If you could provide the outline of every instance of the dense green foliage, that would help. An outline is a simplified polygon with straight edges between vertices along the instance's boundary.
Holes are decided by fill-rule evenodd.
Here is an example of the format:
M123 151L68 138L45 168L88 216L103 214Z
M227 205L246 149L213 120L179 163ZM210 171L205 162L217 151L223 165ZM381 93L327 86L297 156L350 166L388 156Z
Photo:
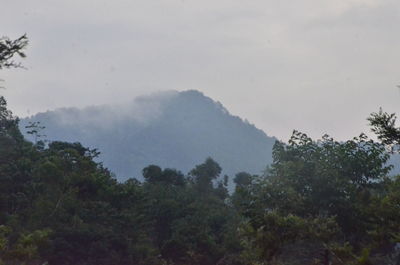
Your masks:
M400 220L393 206L399 205L392 192L399 194L400 190L396 189L399 178L391 179L386 177L391 167L385 165L389 157L382 145L369 140L363 135L343 143L335 141L327 136L315 143L304 134L295 131L288 145L277 142L274 148L274 162L265 177L254 177L245 194L247 204L241 207L248 219L242 233L248 238L251 253L256 252L260 261L266 260L272 264L285 260L290 264L312 264L312 260L329 264L328 259L337 264L357 264L364 258L368 258L369 262L360 264L382 264L385 259L396 258L393 253L395 245L398 241ZM329 254L316 254L318 251Z
M45 143L39 139L35 144L25 140L18 128L18 121L7 108L5 99L0 97L0 233L1 263L6 264L122 264L343 264L394 264L399 258L396 247L400 239L400 179L386 177L390 167L385 164L389 158L384 146L367 139L364 135L345 142L337 142L327 136L316 142L299 132L294 133L288 144L276 142L273 151L274 162L262 177L240 172L233 178L237 189L230 195L227 189L227 177L220 176L221 168L211 157L185 175L174 169L163 169L153 164L143 169L143 183L131 178L123 183L117 182L109 171L94 160L99 152L83 147L80 143L57 142ZM32 133L41 133L38 128L31 128Z

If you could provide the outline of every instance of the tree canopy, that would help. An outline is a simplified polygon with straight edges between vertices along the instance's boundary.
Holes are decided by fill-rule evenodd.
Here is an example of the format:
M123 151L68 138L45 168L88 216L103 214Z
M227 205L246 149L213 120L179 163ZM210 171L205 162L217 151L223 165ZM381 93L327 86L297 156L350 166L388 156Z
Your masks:
M396 126L396 121L397 117L394 113L390 114L385 112L383 112L381 108L380 111L376 113L372 113L368 119L372 130L377 136L380 141L385 145L389 147L393 151L398 151L400 144L400 128Z

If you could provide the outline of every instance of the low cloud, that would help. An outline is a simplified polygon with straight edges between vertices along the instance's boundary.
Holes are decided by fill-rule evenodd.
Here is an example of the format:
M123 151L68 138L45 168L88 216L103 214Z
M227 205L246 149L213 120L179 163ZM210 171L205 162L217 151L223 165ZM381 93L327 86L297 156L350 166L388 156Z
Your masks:
M249 120L272 135L287 139L292 129L304 129L315 138L327 132L343 139L367 130L365 119L368 114L381 106L390 111L400 111L398 103L399 97L396 86L399 82L398 70L400 37L396 27L400 22L400 4L392 0L349 0L327 1L310 0L292 1L210 1L169 0L155 1L104 1L58 1L43 0L32 2L11 0L0 20L5 30L2 34L15 38L26 32L30 38L28 57L24 62L29 71L12 70L1 73L7 88L4 92L14 112L20 116L65 106L111 105L129 101L138 96L161 90L174 90L199 89L209 96L221 102L233 113Z

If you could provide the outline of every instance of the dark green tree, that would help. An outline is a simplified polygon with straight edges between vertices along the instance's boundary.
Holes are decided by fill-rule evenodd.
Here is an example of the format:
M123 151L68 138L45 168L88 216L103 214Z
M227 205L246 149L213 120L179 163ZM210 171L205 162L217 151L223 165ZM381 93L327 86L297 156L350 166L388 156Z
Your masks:
M219 176L222 170L218 163L216 162L211 158L207 158L205 162L202 164L198 165L193 169L190 172L190 174L193 178L194 183L195 183L197 188L202 192L206 192L212 190L213 186L213 180L216 180Z
M327 136L318 141L314 141L306 135L295 131L287 145L277 141L274 147L273 152L274 161L266 175L254 180L246 189L249 199L242 201L249 202L241 208L246 209L245 214L249 219L244 226L245 234L252 234L250 241L253 249L259 249L260 255L271 262L278 256L284 255L283 250L303 240L304 245L311 244L315 247L333 250L335 243L344 246L349 243L355 252L351 255L361 254L362 248L369 248L373 240L369 233L374 227L374 223L366 212L372 202L371 195L379 192L391 167L386 165L389 157L382 145L374 142L363 135L344 142L338 142Z
M377 135L379 140L393 151L399 150L400 142L400 128L396 126L396 121L397 117L394 113L390 114L383 112L381 108L380 111L376 113L372 113L368 119L372 131Z

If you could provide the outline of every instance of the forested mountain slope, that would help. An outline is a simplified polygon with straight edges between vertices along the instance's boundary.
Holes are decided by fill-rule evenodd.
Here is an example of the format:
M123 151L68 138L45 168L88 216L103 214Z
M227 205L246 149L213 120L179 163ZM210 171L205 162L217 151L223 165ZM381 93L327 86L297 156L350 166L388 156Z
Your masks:
M21 130L26 132L25 126L32 122L39 122L46 127L43 132L48 140L79 141L84 145L93 148L98 148L101 154L99 159L122 180L131 177L141 178L141 170L150 164L155 164L164 167L177 168L186 172L207 157L212 157L219 162L225 174L232 175L240 171L246 171L256 174L261 173L272 160L272 149L275 139L268 136L262 131L238 117L231 115L222 105L199 92L191 90L182 92L171 91L138 98L129 104L117 106L93 106L82 109L70 108L64 108L37 114L29 118L22 119L20 125Z

